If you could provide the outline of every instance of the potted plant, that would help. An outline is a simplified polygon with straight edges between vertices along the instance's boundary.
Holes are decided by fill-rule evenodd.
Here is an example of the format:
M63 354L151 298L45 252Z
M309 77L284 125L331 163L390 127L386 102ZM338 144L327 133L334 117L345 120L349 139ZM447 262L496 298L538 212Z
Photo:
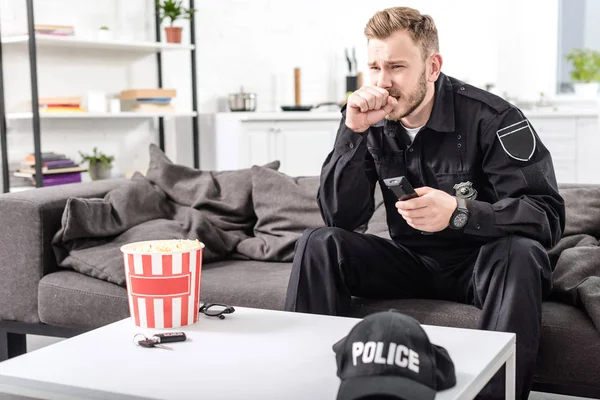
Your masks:
M101 25L97 33L97 39L100 40L110 40L112 37L111 31L110 31L108 26L103 25L102 27Z
M88 162L88 171L92 180L96 180L107 179L111 177L112 163L114 160L114 156L108 156L102 152L98 152L97 147L94 147L92 155L85 154L80 151L79 153L82 158L82 162Z
M195 11L193 8L184 8L182 4L182 0L157 0L157 5L159 12L159 16L161 24L166 19L170 20L169 26L165 27L166 38L168 43L181 43L182 28L173 26L174 22L180 19L190 19Z
M596 97L600 86L600 52L594 50L574 48L567 54L566 59L572 64L572 68L570 75L576 94L587 97Z

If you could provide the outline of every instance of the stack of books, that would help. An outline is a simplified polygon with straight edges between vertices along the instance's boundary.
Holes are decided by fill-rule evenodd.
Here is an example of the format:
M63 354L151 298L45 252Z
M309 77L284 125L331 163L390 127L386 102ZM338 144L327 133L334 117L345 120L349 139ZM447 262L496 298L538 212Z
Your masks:
M85 112L86 110L82 106L82 97L48 97L44 98L38 98L39 108L40 112Z
M70 25L54 25L38 24L34 24L34 30L37 35L62 36L74 36L74 26Z
M121 111L144 112L174 112L175 110L171 101L176 95L176 90L172 89L160 89L134 89L122 91L120 94L121 106Z
M72 160L68 158L63 154L51 152L44 152L42 155L42 164L43 186L52 186L71 183L77 183L82 181L81 172L86 172L88 168L82 167ZM30 154L25 157L22 168L18 170L13 174L17 177L28 178L35 185L35 168L36 162L34 154Z

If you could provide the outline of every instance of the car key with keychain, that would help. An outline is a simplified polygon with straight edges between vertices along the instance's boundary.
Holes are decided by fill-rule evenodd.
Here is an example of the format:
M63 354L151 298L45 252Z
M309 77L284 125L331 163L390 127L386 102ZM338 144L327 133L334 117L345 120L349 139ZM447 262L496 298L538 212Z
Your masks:
M157 347L167 349L172 349L162 344L166 343L181 342L186 340L187 338L184 332L168 332L166 333L156 334L149 338L141 334L134 335L134 342L136 337L141 335L145 339L135 342L142 347L149 348Z

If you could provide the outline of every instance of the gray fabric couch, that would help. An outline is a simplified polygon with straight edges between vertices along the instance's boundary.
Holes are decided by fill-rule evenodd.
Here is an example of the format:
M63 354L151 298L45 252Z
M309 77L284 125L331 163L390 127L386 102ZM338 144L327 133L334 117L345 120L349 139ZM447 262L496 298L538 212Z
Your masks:
M99 198L126 181L113 180L46 188L0 196L0 360L23 353L25 348L24 334L38 334L68 337L118 320L129 316L126 288L58 267L50 242L61 225L61 217L68 197ZM600 334L583 308L569 305L564 302L548 301L543 304L543 327L534 390L600 398ZM291 263L228 260L205 264L203 268L201 301L223 303L239 306L279 310L283 309ZM424 324L471 328L476 327L479 311L475 307L439 301L419 300L380 300L354 299L353 316L360 317L372 312L393 308L413 316ZM385 236L383 213L376 211L369 223L370 228L377 228Z

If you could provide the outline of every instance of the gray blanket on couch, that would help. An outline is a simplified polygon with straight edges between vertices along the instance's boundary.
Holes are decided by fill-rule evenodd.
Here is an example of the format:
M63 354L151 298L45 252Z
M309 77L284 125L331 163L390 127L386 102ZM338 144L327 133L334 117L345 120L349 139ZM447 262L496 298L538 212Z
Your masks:
M103 199L68 198L62 218L61 228L53 238L52 244L59 266L73 269L83 274L124 286L125 280L121 246L132 242L167 239L197 239L204 243L203 259L205 263L227 258L249 259L265 261L292 261L295 243L305 228L323 226L314 195L317 182L303 178L292 178L278 172L278 160L264 166L240 170L215 172L194 169L172 163L156 145L150 145L150 165L145 177L137 172L127 184L110 191Z
M561 188L560 192L565 201L566 209L566 224L563 237L556 246L549 251L550 260L555 267L553 275L553 287L551 298L557 301L569 304L585 310L592 320L597 330L600 332L600 188L584 187Z

